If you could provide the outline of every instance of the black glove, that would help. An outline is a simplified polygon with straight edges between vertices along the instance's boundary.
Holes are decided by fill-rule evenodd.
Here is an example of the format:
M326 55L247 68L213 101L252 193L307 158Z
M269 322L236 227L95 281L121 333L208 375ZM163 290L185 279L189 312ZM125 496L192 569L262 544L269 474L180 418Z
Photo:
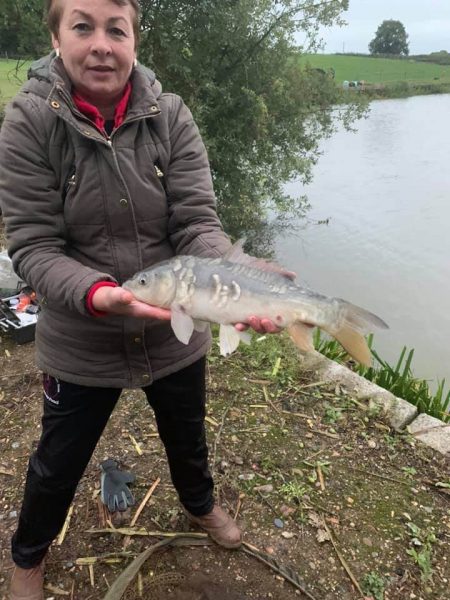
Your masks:
M135 475L129 472L121 471L118 468L118 463L112 459L107 459L100 464L101 472L101 500L108 508L111 513L118 511L125 511L128 506L134 505L135 501L133 495L127 485L135 482Z

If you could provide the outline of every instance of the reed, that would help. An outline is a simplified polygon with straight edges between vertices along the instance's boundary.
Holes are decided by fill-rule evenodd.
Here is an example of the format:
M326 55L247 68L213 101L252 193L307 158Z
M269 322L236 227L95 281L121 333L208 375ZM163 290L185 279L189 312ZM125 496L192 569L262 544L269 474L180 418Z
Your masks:
M435 393L430 389L428 381L414 377L412 369L412 364L414 353L414 349L409 350L404 346L394 367L387 362L383 360L373 348L373 333L366 338L374 360L372 366L368 367L354 364L336 340L327 339L321 336L320 330L316 330L314 334L314 344L316 349L327 357L338 362L347 364L358 374L382 387L397 396L406 400L417 407L419 412L426 413L445 422L450 422L450 390L445 393L445 379L439 380Z

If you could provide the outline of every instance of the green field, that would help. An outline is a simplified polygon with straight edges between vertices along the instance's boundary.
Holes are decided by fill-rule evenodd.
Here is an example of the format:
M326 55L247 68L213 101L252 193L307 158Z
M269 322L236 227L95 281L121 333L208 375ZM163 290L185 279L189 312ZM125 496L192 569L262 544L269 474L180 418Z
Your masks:
M364 81L370 84L388 85L403 82L414 85L431 84L436 86L450 84L450 65L440 65L422 62L417 62L410 59L396 59L374 58L359 56L324 54L313 54L300 57L300 65L308 63L313 67L327 70L333 68L335 72L335 80L339 85L344 81ZM26 73L30 62L20 63L15 60L0 59L0 100L10 100L19 88L22 82L26 80Z
M335 81L340 84L344 81L364 81L375 84L388 84L400 82L417 83L450 83L450 65L442 66L435 64L414 61L410 59L396 59L374 58L359 56L324 54L314 54L301 57L300 64L309 63L312 67L327 70L331 68L335 70Z
M30 61L24 63L23 61L0 59L0 99L4 101L9 100L13 97L24 81L26 81L28 66L29 68Z

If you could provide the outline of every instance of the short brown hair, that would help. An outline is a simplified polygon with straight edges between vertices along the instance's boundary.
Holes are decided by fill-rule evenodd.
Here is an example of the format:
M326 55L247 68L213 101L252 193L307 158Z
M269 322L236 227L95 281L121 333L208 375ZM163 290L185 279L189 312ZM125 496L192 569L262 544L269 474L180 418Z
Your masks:
M63 2L60 0L46 0L46 17L47 25L51 33L57 38L63 7ZM136 47L138 45L140 32L139 31L139 5L137 0L109 0L119 6L123 6L130 5L132 8L134 13L133 20L133 29L136 43Z

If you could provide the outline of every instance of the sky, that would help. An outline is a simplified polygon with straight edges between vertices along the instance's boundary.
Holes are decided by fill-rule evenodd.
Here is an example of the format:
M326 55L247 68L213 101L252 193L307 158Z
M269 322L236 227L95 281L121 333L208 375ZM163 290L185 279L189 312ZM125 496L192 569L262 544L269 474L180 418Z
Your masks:
M349 52L368 53L368 45L373 38L378 27L383 20L394 19L402 22L409 37L409 44L410 54L427 54L434 51L445 50L450 51L450 0L349 0L349 10L341 15L349 24L343 27L322 28L320 34L325 44L324 53Z

